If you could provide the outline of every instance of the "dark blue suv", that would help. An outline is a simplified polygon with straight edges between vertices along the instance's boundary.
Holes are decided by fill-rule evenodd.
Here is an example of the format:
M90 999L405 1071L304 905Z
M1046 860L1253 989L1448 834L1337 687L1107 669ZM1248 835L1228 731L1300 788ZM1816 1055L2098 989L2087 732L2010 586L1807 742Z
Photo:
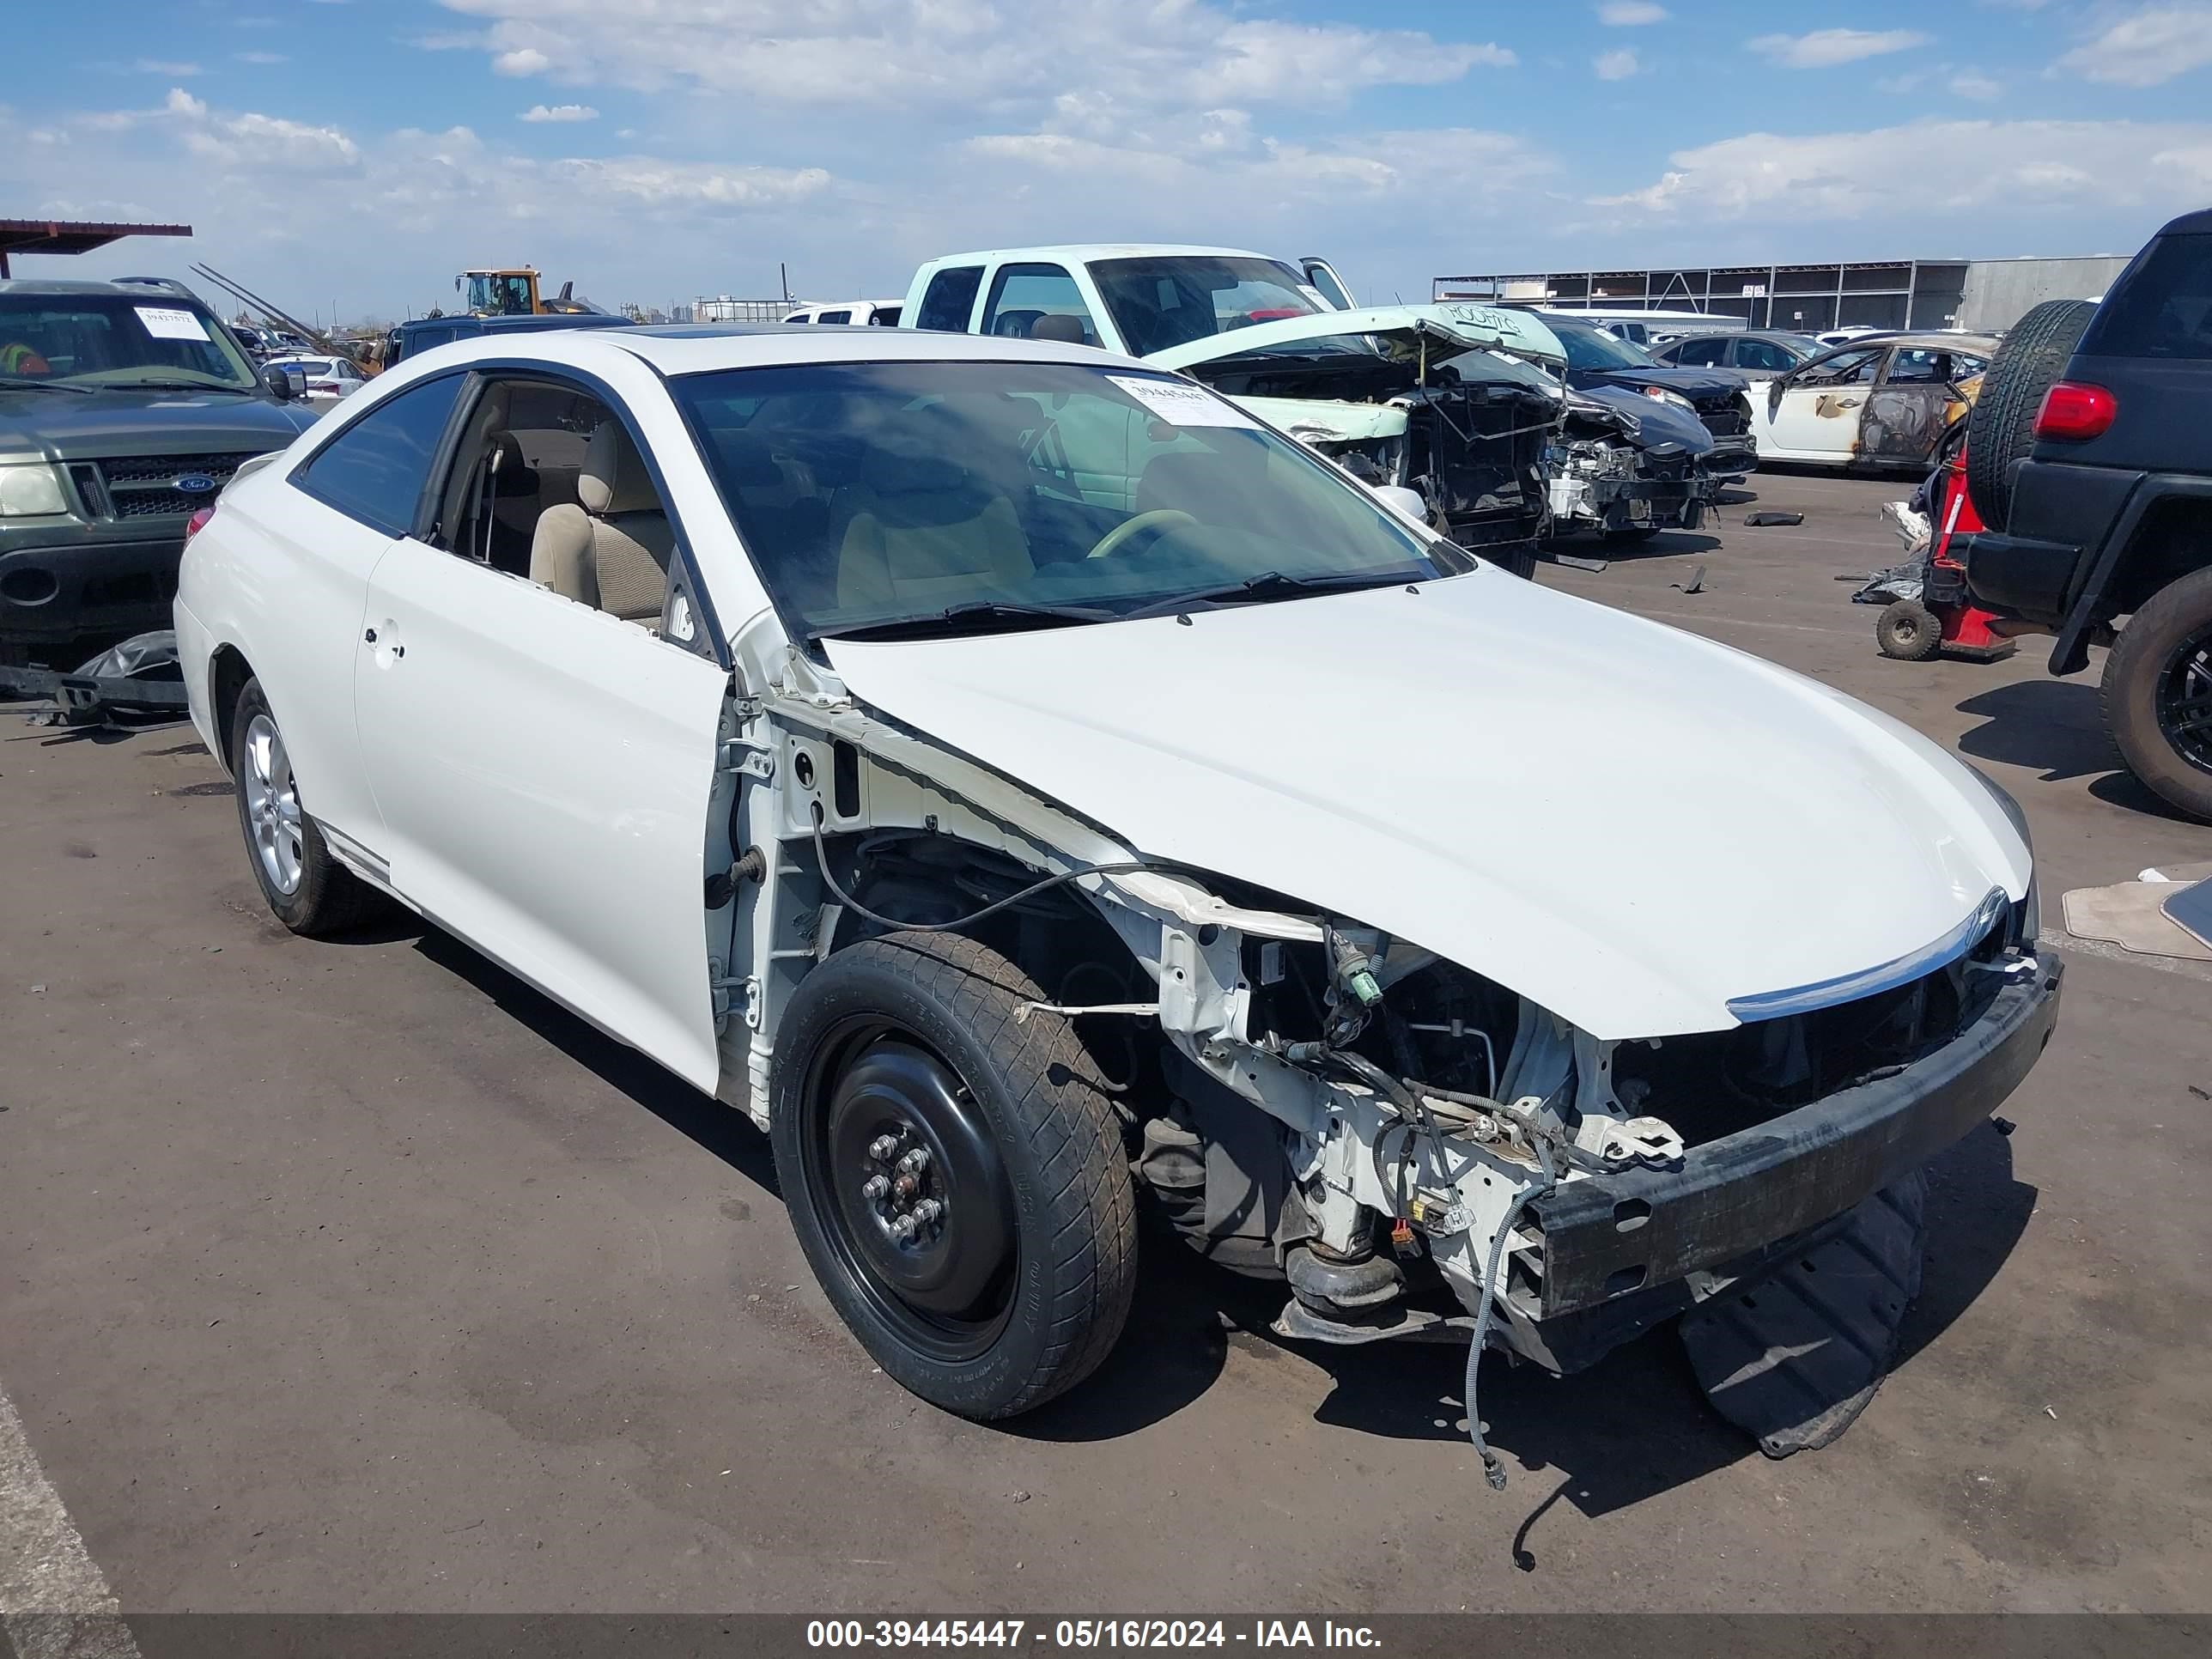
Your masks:
M455 340L491 334L562 329L622 327L635 325L629 317L605 313L578 313L571 314L538 314L513 317L483 317L460 315L410 320L395 326L387 336L385 363L387 368L410 356Z
M2064 676L2086 668L2091 644L2111 644L2100 686L2104 719L2130 770L2166 800L2191 815L2212 820L2212 210L2174 219L2146 246L2100 301L2054 301L2033 307L2008 335L1989 369L1967 437L1968 482L1975 509L1987 526L1966 549L1969 586L1979 605L2057 635L2050 672Z

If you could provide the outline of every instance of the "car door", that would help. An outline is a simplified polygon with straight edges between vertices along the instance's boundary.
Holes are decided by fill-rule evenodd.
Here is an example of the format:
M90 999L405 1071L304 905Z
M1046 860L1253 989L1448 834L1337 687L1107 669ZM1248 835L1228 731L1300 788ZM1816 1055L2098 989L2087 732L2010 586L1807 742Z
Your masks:
M1856 456L1861 416L1877 378L1885 352L1878 347L1840 350L1814 360L1796 372L1770 382L1765 398L1753 398L1753 433L1760 456L1836 464L1847 463Z
M1900 345L1892 350L1878 385L1869 396L1861 437L1861 455L1865 460L1905 465L1928 465L1943 433L1967 406L1960 384L1984 372L1984 360L1944 347Z
M239 564L224 585L248 613L239 620L240 636L284 736L303 808L331 833L342 853L364 854L371 868L381 867L381 826L360 756L352 679L352 647L362 629L371 573L413 520L465 380L450 374L396 390L370 403L283 477L251 478L219 511L235 512L243 523L230 544Z
M432 517L471 492L441 477L410 533L393 542L370 576L367 621L355 647L354 678L364 763L383 821L393 885L425 913L551 996L703 1089L714 1089L719 1071L703 891L708 810L728 672L709 655L467 556L471 538ZM683 527L672 518L671 593L703 604L684 577ZM597 404L627 431L635 454L647 455L633 416L609 396ZM599 398L600 392L535 369L514 378ZM475 465L465 441L456 444L448 474ZM511 383L495 374L477 379L478 398ZM710 639L715 629L693 616L691 634ZM517 446L529 457L531 434L516 431Z

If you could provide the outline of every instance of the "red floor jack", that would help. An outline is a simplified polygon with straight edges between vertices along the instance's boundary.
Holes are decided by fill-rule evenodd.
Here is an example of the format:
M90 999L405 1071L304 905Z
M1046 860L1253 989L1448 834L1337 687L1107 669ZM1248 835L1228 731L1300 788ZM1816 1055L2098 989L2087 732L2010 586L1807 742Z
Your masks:
M1942 652L1972 660L1991 661L2013 653L2017 642L1991 631L1999 617L1972 603L1966 586L1964 563L1952 556L1960 539L1984 528L1970 500L1966 482L1965 445L1960 444L1938 471L1942 481L1930 546L1917 562L1883 573L1853 597L1856 603L1887 603L1876 622L1876 640L1883 655L1901 660L1929 660Z

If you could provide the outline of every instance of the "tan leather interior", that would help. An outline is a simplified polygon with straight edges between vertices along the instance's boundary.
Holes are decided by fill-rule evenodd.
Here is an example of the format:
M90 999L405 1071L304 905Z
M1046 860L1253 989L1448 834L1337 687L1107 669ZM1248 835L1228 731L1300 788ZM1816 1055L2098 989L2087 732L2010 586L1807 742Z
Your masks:
M532 545L530 579L580 603L591 605L627 621L649 624L659 622L667 601L667 569L673 553L673 532L650 477L621 422L604 421L592 433L576 482L577 504L549 507L539 515Z
M852 493L851 513L839 547L836 601L842 607L923 605L974 597L978 575L1010 589L1024 584L1035 570L1013 501L969 470L945 459L943 450L919 445L880 447L868 459L862 481Z

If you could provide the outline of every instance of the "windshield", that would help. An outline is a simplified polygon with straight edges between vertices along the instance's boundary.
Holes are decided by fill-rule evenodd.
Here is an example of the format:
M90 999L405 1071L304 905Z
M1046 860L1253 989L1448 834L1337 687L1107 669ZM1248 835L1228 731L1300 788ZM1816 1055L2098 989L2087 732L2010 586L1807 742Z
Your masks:
M527 273L471 272L466 276L466 307L473 313L497 316L532 314L531 285Z
M1315 313L1329 309L1296 268L1279 261L1254 258L1182 255L1092 261L1088 268L1129 351L1139 356L1256 323Z
M1560 341L1571 368L1577 369L1605 370L1658 367L1655 360L1640 348L1587 325L1564 321L1555 316L1547 316L1544 319Z
M227 330L198 304L165 296L156 301L136 295L0 294L0 380L27 380L91 386L151 381L214 389L258 390L258 381Z
M1335 469L1209 392L1160 374L1071 365L966 362L815 364L721 371L673 382L704 457L764 584L794 635L809 639L904 622L949 635L1003 626L1108 621L1177 601L1246 603L1291 598L1314 586L1380 585L1463 573L1472 559L1407 526Z

